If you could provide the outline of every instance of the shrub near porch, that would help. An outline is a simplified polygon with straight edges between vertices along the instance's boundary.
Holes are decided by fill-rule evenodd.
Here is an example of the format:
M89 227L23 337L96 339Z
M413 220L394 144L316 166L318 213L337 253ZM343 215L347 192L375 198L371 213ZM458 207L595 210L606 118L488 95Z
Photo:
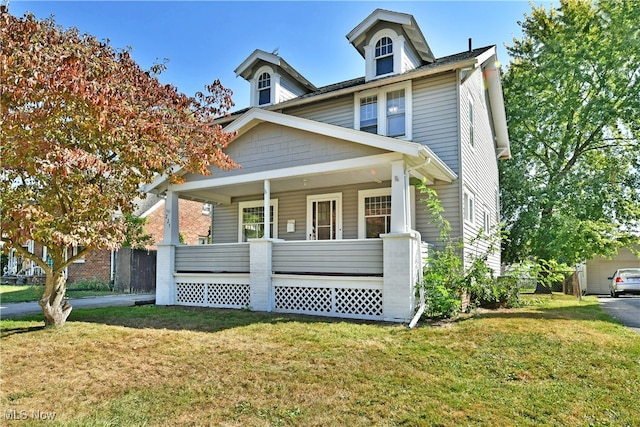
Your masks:
M397 325L229 310L144 307L74 310L65 329L40 330L41 320L2 321L3 390L1 411L37 409L58 414L55 421L65 425L250 425L445 425L640 425L636 396L640 395L640 335L618 325L601 311L595 298L587 297L582 302L557 294L551 299L530 300L530 305L520 309L481 312L456 322L410 329Z

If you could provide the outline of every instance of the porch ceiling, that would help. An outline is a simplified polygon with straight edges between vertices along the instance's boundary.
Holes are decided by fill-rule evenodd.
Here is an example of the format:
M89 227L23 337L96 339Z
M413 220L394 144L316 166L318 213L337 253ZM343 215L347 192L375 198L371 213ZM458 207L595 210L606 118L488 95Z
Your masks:
M271 193L282 193L342 186L348 184L359 184L376 182L380 184L391 181L391 164L379 164L371 167L325 173L320 172L303 174L281 178L270 179ZM182 198L209 203L219 203L223 204L230 203L230 198L257 195L263 195L263 179L253 181L227 184L211 187L183 190L176 189Z

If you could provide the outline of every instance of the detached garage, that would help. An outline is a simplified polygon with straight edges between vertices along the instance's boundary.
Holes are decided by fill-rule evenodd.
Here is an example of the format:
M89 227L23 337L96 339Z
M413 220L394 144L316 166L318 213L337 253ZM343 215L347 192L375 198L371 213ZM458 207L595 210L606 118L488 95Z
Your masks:
M609 282L608 277L612 277L616 270L620 268L640 267L640 259L627 248L622 248L613 258L609 259L598 256L586 262L586 293L591 294L609 294Z

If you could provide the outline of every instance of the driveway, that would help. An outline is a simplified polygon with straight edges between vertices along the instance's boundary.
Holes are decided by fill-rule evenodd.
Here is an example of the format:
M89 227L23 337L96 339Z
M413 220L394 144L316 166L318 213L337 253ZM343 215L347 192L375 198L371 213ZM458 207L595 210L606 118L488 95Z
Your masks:
M599 296L598 299L603 310L620 321L626 326L640 333L640 297L634 296L629 296L625 295L618 298L614 298L607 296Z
M86 298L70 299L70 302L73 308L91 308L115 306L131 306L145 302L155 301L155 294L123 294L119 295L113 295L98 297L90 297ZM21 303L12 303L0 304L0 319L13 318L20 317L24 315L42 313L42 309L37 302L25 302Z

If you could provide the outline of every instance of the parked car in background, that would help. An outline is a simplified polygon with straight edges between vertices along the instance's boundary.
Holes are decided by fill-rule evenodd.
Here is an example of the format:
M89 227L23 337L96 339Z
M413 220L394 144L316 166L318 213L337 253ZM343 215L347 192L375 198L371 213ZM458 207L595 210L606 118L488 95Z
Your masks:
M607 278L611 281L609 286L611 296L615 298L624 293L636 294L640 294L640 268L625 268L616 270L614 276Z

